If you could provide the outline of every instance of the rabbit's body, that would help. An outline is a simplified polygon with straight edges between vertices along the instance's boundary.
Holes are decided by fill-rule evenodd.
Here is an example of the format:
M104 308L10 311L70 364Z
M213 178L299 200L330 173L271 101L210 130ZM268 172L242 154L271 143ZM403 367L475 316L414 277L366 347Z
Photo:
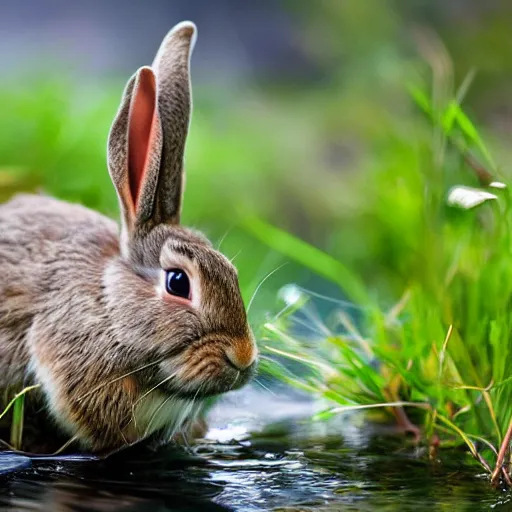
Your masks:
M138 441L157 431L165 441L196 416L206 398L243 385L252 373L257 352L246 316L234 267L201 235L179 225L182 189L182 159L190 109L188 63L195 33L192 23L179 24L165 39L152 68L141 68L129 83L109 138L109 170L118 194L122 216L121 230L114 221L84 207L41 196L20 195L0 207L0 389L9 397L30 383L41 385L32 395L55 425L55 435L76 439L83 448L107 452Z
M114 338L110 343L102 341L112 336L102 303L105 299L102 282L106 262L119 255L118 229L114 221L84 207L41 196L20 195L0 207L0 293L2 297L0 304L0 358L2 365L0 380L2 389L13 389L18 391L28 384L39 383L50 389L49 406L56 410L58 401L65 400L65 395L72 385L82 394L99 384L97 369L108 366L110 354L103 348L113 344ZM60 410L55 419L72 435L76 434L70 411L64 416ZM49 363L73 382L60 383L50 377ZM77 276L85 277L80 282L80 293L76 294ZM88 367L94 368L94 374L88 379Z
M19 390L29 384L39 383L52 392L47 397L49 408L55 411L54 419L65 432L86 441L91 435L73 421L73 416L81 414L81 406L73 407L74 399L87 394L99 385L136 369L129 354L123 362L119 357L119 346L124 344L112 327L113 319L109 318L104 306L107 300L104 283L106 268L120 263L118 226L114 221L82 206L42 196L20 195L0 207L0 295L5 298L0 305L0 388ZM83 400L95 413L91 427L102 431L106 446L132 442L165 426L169 427L169 435L179 426L175 424L191 417L199 408L199 402L194 408L192 400L176 398L165 403L166 396L156 391L146 397L132 410L133 403L142 396L134 380L127 376L121 386L107 385ZM126 423L133 422L136 427L123 432L116 419L123 415ZM96 406L95 402L111 402L115 407L110 411ZM79 293L76 294L77 276L81 276ZM65 412L58 402L66 403ZM51 376L56 373L64 378L60 379Z
M107 261L119 253L118 228L114 221L80 205L67 203L49 197L32 195L19 195L0 207L0 312L0 388L5 389L9 386L19 387L27 382L26 368L30 358L29 348L31 332L48 322L52 329L70 329L77 318L83 318L90 313L97 313L98 305L94 303L102 296L102 269ZM76 274L87 276L87 288L76 303L71 302L67 288L76 286ZM101 328L100 318L96 316L97 326L88 326L98 335ZM52 316L59 317L59 322L52 325ZM62 261L73 261L73 266L63 265Z

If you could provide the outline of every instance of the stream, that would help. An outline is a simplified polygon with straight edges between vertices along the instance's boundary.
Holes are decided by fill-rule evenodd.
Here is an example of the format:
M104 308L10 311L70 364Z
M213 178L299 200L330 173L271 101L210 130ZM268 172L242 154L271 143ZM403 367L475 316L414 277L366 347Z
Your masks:
M31 459L3 453L0 457L0 509L21 511L47 510L52 511L291 511L380 510L449 511L512 510L512 494L490 488L486 475L463 451L441 451L442 462L431 462L421 451L397 436L392 436L385 426L368 426L359 415L340 416L327 423L308 422L315 406L310 400L280 388L274 393L249 387L228 396L211 411L208 436L186 451L171 446L152 453L133 449L102 461L84 456L69 456Z

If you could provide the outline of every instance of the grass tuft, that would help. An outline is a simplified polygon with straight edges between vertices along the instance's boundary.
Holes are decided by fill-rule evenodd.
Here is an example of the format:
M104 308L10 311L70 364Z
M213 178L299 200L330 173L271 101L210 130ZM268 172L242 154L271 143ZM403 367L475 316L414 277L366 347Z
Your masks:
M512 413L512 305L511 202L508 183L497 176L497 168L479 132L456 100L449 99L436 108L426 91L414 87L411 98L426 116L415 133L416 141L410 168L385 161L375 167L366 187L359 190L363 200L374 201L367 208L395 257L384 284L399 297L384 309L378 296L362 286L356 275L343 265L330 262L332 256L321 254L303 241L292 240L292 235L261 223L251 231L275 249L339 286L357 305L335 304L297 288L291 293L283 311L265 326L266 350L278 363L271 371L281 378L324 399L328 406L314 418L320 420L351 410L386 409L403 430L417 432L416 424L421 426L422 439L431 446L457 443L464 444L496 483L500 479L507 485L511 481L510 444ZM283 371L282 358L291 360L287 373ZM318 311L318 307L331 312L326 319ZM372 180L377 192L368 198Z

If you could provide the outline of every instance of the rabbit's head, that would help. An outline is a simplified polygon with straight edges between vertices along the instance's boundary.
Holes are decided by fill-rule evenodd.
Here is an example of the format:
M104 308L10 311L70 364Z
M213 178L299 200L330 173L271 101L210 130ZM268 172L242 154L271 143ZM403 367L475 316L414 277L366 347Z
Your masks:
M109 315L118 336L129 352L141 361L160 361L150 373L152 383L161 390L180 398L204 397L237 388L246 383L254 370L257 350L247 319L238 284L237 272L229 260L215 249L203 235L180 225L180 216L183 188L183 158L191 108L189 62L196 35L196 28L191 22L183 22L175 27L164 40L151 67L141 67L129 81L109 136L108 149L108 165L110 174L118 195L122 216L121 257L110 264L105 274L105 286Z

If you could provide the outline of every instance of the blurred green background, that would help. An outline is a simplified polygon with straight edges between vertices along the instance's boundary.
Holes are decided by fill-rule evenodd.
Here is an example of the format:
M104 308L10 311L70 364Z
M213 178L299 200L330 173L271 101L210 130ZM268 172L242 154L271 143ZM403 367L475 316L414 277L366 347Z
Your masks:
M138 66L149 64L167 28L188 17L198 24L199 36L193 61L194 113L187 149L187 180L184 221L205 231L238 266L243 294L248 301L265 275L287 262L260 287L249 316L255 325L277 307L276 291L290 281L335 297L341 290L273 250L253 236L249 219L255 216L292 233L334 256L364 281L369 290L384 302L396 300L402 291L404 274L411 271L405 258L409 233L415 233L418 205L411 201L410 188L421 184L410 171L428 166L432 131L409 96L409 85L431 86L433 80L443 78L437 88L449 97L470 73L476 73L464 101L466 112L479 126L498 163L508 164L510 148L512 69L512 2L494 0L408 1L357 0L279 1L149 1L137 6L118 1L76 3L36 1L5 4L0 24L3 76L0 86L0 201L21 190L46 192L71 201L78 201L117 217L117 205L105 164L106 137L125 82ZM474 177L462 171L452 180L472 185Z

